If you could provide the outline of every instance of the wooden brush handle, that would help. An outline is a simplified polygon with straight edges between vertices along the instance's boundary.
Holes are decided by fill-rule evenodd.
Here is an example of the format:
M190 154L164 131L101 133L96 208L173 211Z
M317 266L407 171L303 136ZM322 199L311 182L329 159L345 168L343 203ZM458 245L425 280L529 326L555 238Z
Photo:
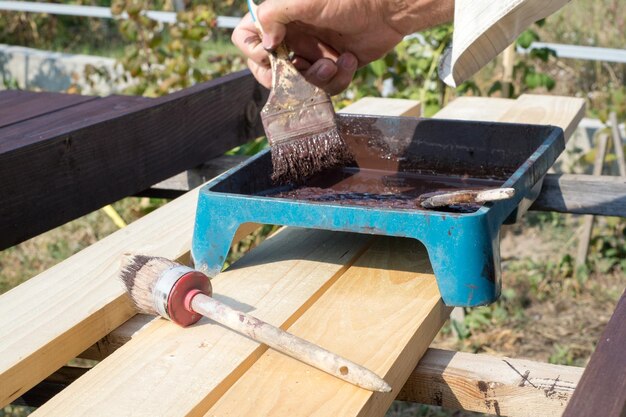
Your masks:
M276 350L357 386L374 391L388 392L392 389L386 382L371 371L357 364L261 320L242 312L236 310L204 294L198 294L192 299L191 306L194 311L207 317L256 341L263 343Z

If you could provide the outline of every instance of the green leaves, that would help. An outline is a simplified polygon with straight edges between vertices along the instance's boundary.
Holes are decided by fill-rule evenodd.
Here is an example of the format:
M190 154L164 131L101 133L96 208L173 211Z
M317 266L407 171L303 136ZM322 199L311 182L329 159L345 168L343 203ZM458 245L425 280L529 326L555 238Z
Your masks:
M391 97L417 99L421 101L427 115L431 114L441 108L445 90L445 86L439 82L436 71L439 60L445 48L452 41L452 25L443 25L426 31L413 38L405 40L396 46L395 49L382 58L358 70L350 87L339 99L339 103L356 100L365 96L380 96L384 94Z
M238 54L213 54L208 58L207 45L215 45L210 41L214 36L214 29L216 22L216 14L213 8L206 5L193 6L188 10L177 13L177 21L173 24L160 24L148 18L145 12L151 5L143 0L114 0L110 9L116 16L126 12L130 18L119 21L119 31L128 42L123 58L119 60L125 71L122 77L129 85L127 93L152 97L159 96L243 68L243 62Z
M539 35L534 31L530 29L525 30L527 31L522 32L522 33L518 38L516 41L516 44L521 47L525 49L528 49L532 43L533 42L539 41L540 39Z
M544 73L537 72L531 67L526 69L527 70L524 76L524 83L527 88L532 89L541 87L545 87L548 91L553 89L555 85L555 80L550 76Z

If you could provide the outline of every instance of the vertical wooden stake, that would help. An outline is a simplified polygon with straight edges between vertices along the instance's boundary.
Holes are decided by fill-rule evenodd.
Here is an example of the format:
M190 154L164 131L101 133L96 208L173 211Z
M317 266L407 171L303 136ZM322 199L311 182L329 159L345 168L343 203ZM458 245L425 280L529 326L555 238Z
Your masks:
M619 171L620 176L626 177L626 161L624 155L623 146L623 142L620 134L618 121L615 112L611 112L609 116L609 120L611 124L613 142L615 150L615 153L618 165Z
M579 267L585 265L589 247L589 243L593 227L594 219L594 215L586 215L583 219L583 230L579 240L576 259L576 266ZM596 154L593 169L593 175L601 175L607 148L608 136L605 132L598 135L598 143L596 149Z
M502 91L502 98L507 98L511 97L510 92L513 80L513 71L515 60L516 49L516 45L514 41L513 43L506 48L503 52L503 68Z

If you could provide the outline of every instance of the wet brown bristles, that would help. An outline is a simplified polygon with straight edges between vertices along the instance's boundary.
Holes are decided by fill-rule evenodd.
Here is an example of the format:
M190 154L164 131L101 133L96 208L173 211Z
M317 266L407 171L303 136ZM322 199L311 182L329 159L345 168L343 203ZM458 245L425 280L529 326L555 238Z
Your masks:
M272 180L281 183L299 183L314 174L323 170L345 166L355 159L335 126L334 128L308 136L282 142L272 146L271 150L273 170Z
M165 258L131 254L124 254L120 274L120 278L138 311L146 314L159 315L154 306L153 297L154 286L163 272L173 267L178 266L178 264Z

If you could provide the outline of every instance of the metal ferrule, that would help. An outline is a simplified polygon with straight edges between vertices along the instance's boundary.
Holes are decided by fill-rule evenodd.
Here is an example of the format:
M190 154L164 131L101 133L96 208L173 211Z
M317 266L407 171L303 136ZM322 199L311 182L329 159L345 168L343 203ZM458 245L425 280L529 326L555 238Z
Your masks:
M167 311L168 299L173 287L182 276L190 272L193 272L193 269L186 266L177 266L167 270L161 274L155 286L153 293L153 304L157 312L164 318L171 319Z

